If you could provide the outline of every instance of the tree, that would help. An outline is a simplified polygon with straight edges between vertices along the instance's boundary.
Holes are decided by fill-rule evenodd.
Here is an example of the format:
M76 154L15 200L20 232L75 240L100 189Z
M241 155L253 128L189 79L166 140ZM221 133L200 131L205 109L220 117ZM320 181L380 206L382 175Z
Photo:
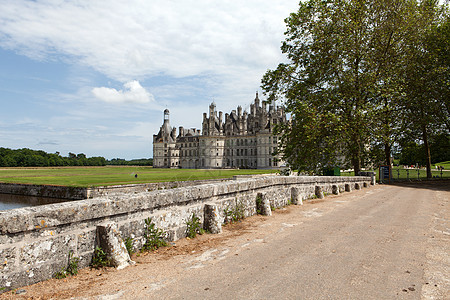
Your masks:
M409 19L409 13L415 1L385 0L376 1L354 0L311 0L301 3L298 12L292 14L285 21L287 25L286 38L281 48L288 58L288 63L281 63L277 69L267 71L262 80L262 87L270 102L281 98L285 101L286 111L292 114L292 126L279 126L283 136L281 145L285 152L284 159L296 166L300 160L314 161L316 165L327 165L329 158L338 156L336 151L340 151L358 174L368 158L370 141L373 137L368 129L377 125L374 116L384 101L384 107L391 107L387 101L393 99L391 92L394 88L386 75L392 67L392 55L399 51L398 45L402 42L400 34L398 39L396 32L404 30ZM340 130L314 132L315 137L312 141L308 136L311 132L311 128L316 128L316 120L327 120L327 127ZM306 153L302 148L314 146L321 148L322 155L317 155L312 151ZM385 136L391 136L389 127ZM308 117L312 113L316 114L314 118ZM330 133L337 136L330 138ZM297 147L290 147L294 142ZM311 166L301 166L307 168Z
M405 111L405 116L411 125L420 131L423 144L423 148L428 178L432 178L431 167L431 161L430 138L441 132L449 132L450 70L450 60L449 56L450 46L450 26L447 6L439 6L437 1L428 0L422 2L417 11L417 23L416 36L409 40L405 58L412 63L406 64L404 75L405 79L404 90L405 96L403 100Z
M356 175L375 155L378 162L383 151L385 163L390 164L391 149L402 137L408 127L434 127L425 124L446 124L448 129L449 110L448 41L448 21L445 6L440 7L435 0L381 0L377 1L359 0L310 0L305 2L300 2L298 11L285 20L287 26L286 37L281 48L289 61L278 65L277 69L267 71L262 80L262 88L270 101L283 100L287 112L292 114L292 123L279 126L278 133L282 134L281 145L284 160L303 171L317 172L317 166L325 166L340 153L353 167ZM417 122L409 117L409 112L420 113L423 121ZM427 149L427 135L421 135ZM416 64L424 66L416 69Z

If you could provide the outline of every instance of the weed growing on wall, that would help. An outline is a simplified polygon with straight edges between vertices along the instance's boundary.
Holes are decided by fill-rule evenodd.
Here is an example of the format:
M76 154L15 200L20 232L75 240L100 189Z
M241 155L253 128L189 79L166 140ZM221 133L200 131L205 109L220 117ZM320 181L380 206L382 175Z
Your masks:
M73 252L71 249L69 252L68 260L68 264L67 266L62 268L61 270L54 274L55 279L60 279L65 278L70 275L74 275L78 274L78 268L79 258L73 256Z
M258 193L256 199L256 210L257 214L262 214L261 208L262 204L262 197L260 193Z
M243 202L239 201L235 198L235 202L233 206L227 205L227 206L224 210L225 219L225 223L236 222L244 218L245 216L245 206Z
M199 217L196 216L194 212L192 215L186 222L187 227L186 232L186 236L189 238L195 238L197 234L200 234L201 235L205 233L205 231L202 227Z
M165 239L166 234L162 229L158 228L155 227L157 226L153 223L151 218L147 218L145 221L145 225L144 234L145 242L142 248L143 251L147 251L149 250L153 251L159 248L164 246L168 246L168 244L166 240Z
M91 267L98 269L104 267L105 267L110 265L110 262L107 256L107 255L101 247L97 246L94 251L94 253L91 264Z
M131 256L134 252L133 247L133 243L134 239L130 237L127 237L124 241L125 246L129 255Z

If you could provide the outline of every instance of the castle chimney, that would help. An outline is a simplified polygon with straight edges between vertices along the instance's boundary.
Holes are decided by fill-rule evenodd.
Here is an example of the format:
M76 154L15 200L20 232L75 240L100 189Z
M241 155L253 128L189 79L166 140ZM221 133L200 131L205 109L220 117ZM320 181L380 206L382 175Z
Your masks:
M255 109L257 110L259 107L259 103L258 92L256 92L256 96L254 101L255 103Z
M174 126L172 129L172 136L175 140L176 136L176 129Z
M179 136L182 137L184 136L184 128L185 127L181 126L179 128Z

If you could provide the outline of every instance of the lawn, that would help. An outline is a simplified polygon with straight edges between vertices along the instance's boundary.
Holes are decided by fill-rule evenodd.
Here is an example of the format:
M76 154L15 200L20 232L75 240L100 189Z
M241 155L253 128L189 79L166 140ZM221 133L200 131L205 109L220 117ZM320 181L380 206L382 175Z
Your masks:
M402 167L395 167L395 165L392 169L392 179L395 180L419 180L417 179L423 180L427 179L426 169L405 169ZM441 172L433 168L432 171L433 178L450 178L450 170L445 168L444 164L437 164L444 166L444 170L441 176ZM341 176L354 176L354 172L341 172ZM376 173L376 178L378 182L379 177L378 173L379 171L377 168Z
M105 167L67 167L45 168L0 168L0 182L7 183L41 184L50 185L73 186L85 187L96 186L103 186L127 184L195 180L230 178L235 175L243 175L273 173L277 170L252 170L246 169L238 170L234 169L226 170L179 169L155 169L151 167L111 166Z

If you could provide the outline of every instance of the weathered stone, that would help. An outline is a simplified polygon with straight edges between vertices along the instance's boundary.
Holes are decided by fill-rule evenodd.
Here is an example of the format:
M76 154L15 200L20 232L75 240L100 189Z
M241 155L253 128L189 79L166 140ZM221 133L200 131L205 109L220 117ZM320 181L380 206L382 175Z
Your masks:
M130 258L126 248L118 230L117 225L112 223L97 225L97 230L100 247L106 252L110 261L112 265L118 269L122 269L134 263Z
M77 253L79 253L92 252L95 247L96 231L94 228L93 230L86 232L79 233L77 236Z
M351 185L349 184L345 184L345 191L347 192L351 192Z
M256 214L256 195L261 194L261 213L271 215L271 207L279 208L296 199L300 205L302 200L314 195L316 186L321 186L323 192L332 192L334 184L344 191L345 185L351 187L357 182L361 185L365 183L370 184L370 176L340 177L298 176L293 177L277 176L266 177L262 176L254 178L243 178L237 181L218 182L214 184L198 185L167 190L136 193L130 189L131 194L108 194L104 197L42 206L0 211L0 287L16 288L47 279L66 265L69 251L73 251L73 255L79 258L79 267L86 267L91 261L96 243L96 235L97 226L106 222L116 223L123 237L130 237L134 239L133 243L136 249L140 249L144 242L145 219L152 218L157 226L167 232L170 241L183 237L186 226L186 219L194 213L206 224L208 218L203 219L206 208L202 207L207 204L215 206L216 224L221 227L224 209L233 209L238 204L246 216Z
M332 185L332 194L337 195L339 195L339 191L340 193L338 185Z
M323 199L324 197L323 188L320 186L315 186L315 196L320 199Z
M0 273L3 273L8 271L14 267L14 264L16 260L16 254L15 256L16 248L14 247L10 248L2 249L0 251Z
M376 183L376 178L375 174L373 174L371 175L371 179L370 183L371 185L375 185Z
M271 209L270 202L266 194L260 193L258 193L256 197L257 210L259 211L261 215L270 216L272 215L272 211Z
M303 205L303 198L300 194L299 189L295 187L292 187L291 190L291 200L292 204L297 205Z
M205 204L204 207L204 229L214 234L218 234L222 232L222 219L220 216L218 206L214 204Z
M66 235L64 236L59 236L50 238L43 240L39 240L29 243L25 243L19 250L20 264L24 265L24 266L29 264L29 262L33 262L33 265L38 265L47 263L55 260L55 257L62 259L67 256L69 252L75 250L75 239L74 235Z

